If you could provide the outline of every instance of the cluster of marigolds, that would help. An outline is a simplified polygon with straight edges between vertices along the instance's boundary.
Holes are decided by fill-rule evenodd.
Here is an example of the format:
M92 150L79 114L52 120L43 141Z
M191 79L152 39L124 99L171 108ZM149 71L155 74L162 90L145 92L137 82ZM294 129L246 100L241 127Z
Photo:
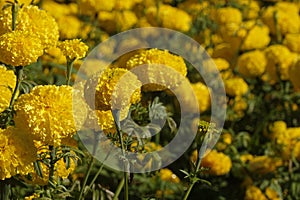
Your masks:
M180 83L180 79L169 72L159 68L148 68L145 75L149 80L157 79L155 70L162 70L164 73L160 80L167 79L165 87L153 84L143 86L138 76L128 71L139 65L152 63L165 65L174 69L182 76L186 76L197 97L200 112L209 114L211 105L210 88L200 81L193 81L183 58L166 50L152 49L139 50L128 54L107 67L96 80L83 82L84 88L95 90L95 106L89 105L89 101L71 101L75 89L68 83L76 78L76 74L67 70L72 66L77 69L86 55L96 44L119 32L139 27L164 27L185 33L201 44L212 58L222 77L226 91L228 111L224 129L215 147L203 158L201 166L208 169L203 174L212 180L226 180L230 184L237 184L237 195L241 195L246 200L282 199L290 194L290 190L281 186L280 172L292 172L294 164L300 162L300 127L295 127L293 117L286 113L290 121L286 121L283 117L270 120L265 126L263 117L269 113L257 113L256 120L248 123L242 120L255 109L257 97L263 95L256 90L265 85L275 90L283 84L289 88L290 95L296 95L300 88L300 26L300 1L212 0L185 0L181 1L163 0L112 0L108 1L96 0L61 1L45 0L39 2L28 0L21 0L17 2L0 0L0 92L0 112L13 116L0 128L0 179L4 180L14 177L33 185L47 185L50 178L54 181L67 178L72 174L76 174L76 167L81 164L72 158L68 167L63 158L57 160L52 170L46 162L41 162L42 177L36 172L35 161L49 158L51 149L61 146L77 146L77 142L73 139L81 124L91 121L89 113L92 109L97 115L97 124L106 134L117 132L111 109L113 105L122 111L120 120L125 118L131 105L140 102L144 93L162 91ZM19 73L38 62L42 63L44 74L67 74L67 84L58 86L51 84L34 86L29 93L19 92L22 80L27 77ZM185 185L179 170L172 170L165 168L156 174L162 181ZM94 65L99 64L97 60L88 60L83 67L87 75L93 74ZM154 196L159 197L176 194L171 188L158 188ZM195 111L188 96L183 95L183 105L189 113ZM252 149L265 148L269 151L252 151L244 144L239 144L242 136L247 138L242 140L257 146ZM296 103L286 106L279 103L278 109L290 108L290 113L297 113L299 109ZM198 156L197 150L192 149L188 155L190 163L196 163ZM82 112L81 119L74 119L73 111L75 102ZM142 42L137 37L136 41L123 41L124 44L113 44L120 48ZM240 134L244 127L235 128L238 122L253 128L245 134ZM160 144L148 143L149 152L161 148ZM66 65L65 69L50 67L49 63L61 65ZM272 102L275 97L265 95L263 100ZM253 143L254 138L262 143ZM138 144L133 142L131 149ZM115 86L123 88L116 91ZM235 183L230 183L231 178ZM58 155L63 152L57 151Z

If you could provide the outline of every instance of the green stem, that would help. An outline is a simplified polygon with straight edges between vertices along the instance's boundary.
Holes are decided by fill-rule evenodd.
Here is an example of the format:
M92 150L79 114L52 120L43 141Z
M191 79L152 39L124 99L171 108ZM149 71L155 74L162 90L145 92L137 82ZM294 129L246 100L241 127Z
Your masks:
M9 183L6 182L8 181L3 180L5 181L0 181L0 199L3 200L8 200L10 199L9 195L10 197L10 187L11 187Z
M120 182L115 192L115 194L113 200L117 200L120 193L124 185L125 179L123 178Z
M73 64L75 60L76 59L67 59L67 65L66 80L66 85L70 85L70 81L72 72Z
M124 200L128 200L129 197L128 192L128 170L126 166L126 156L124 144L122 131L120 129L119 116L120 110L113 110L112 113L113 113L114 121L119 138L120 144L121 144L121 148L124 159L124 192Z
M9 107L10 110L12 110L14 103L20 87L21 81L22 83L23 75L23 66L17 66L16 68L15 66L16 72L16 85L12 95Z
M86 175L85 176L85 180L84 178L83 184L81 188L79 198L78 198L79 200L83 199L84 195L84 190L87 183L88 178L91 172L94 162L94 158L92 157L90 162L89 163L88 167L88 171Z
M18 4L17 3L13 3L12 6L11 10L12 12L12 30L13 32L16 28L16 22L18 11Z
M56 161L56 149L51 145L49 146L50 154L50 162L49 175L49 179L48 179L50 184L54 182L54 168Z

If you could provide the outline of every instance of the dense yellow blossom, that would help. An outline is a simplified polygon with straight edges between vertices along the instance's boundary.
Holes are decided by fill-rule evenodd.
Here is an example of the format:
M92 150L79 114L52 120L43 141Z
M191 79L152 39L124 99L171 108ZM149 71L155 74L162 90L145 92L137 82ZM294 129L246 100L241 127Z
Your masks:
M0 89L1 93L0 100L0 113L2 112L7 108L8 108L10 103L13 91L15 89L16 83L16 77L13 71L11 70L7 70L6 67L0 65Z
M289 78L296 90L300 89L300 81L299 77L300 69L300 58L298 61L291 65L289 72Z
M279 195L275 190L270 187L267 187L265 191L265 195L269 198L267 199L274 200L281 200L280 196Z
M27 32L37 38L40 39L44 48L48 48L55 45L57 43L59 36L58 26L54 18L48 14L47 13L46 11L40 9L36 6L26 6L28 7L24 7L19 11L18 15L17 24L16 30L21 30L19 31Z
M255 25L254 27L249 30L247 35L246 36L243 40L241 47L241 50L246 50L261 49L267 46L270 42L269 30L267 26L263 25Z
M267 200L266 196L263 193L258 187L254 186L249 186L248 188L247 186L246 192L244 198L244 200Z
M257 50L253 51L247 52L239 56L237 63L238 72L242 75L249 78L258 77L262 75L265 71L267 63L267 61L265 55L262 51Z
M153 26L161 26L165 28L168 28L180 31L186 32L190 29L192 21L192 18L184 11L180 9L167 5L163 4L158 7L154 6L147 8L146 12L146 16L149 23Z
M210 168L209 169L208 173L213 175L217 175L218 176L227 174L231 170L232 164L230 157L221 152L217 152L216 150L213 150L210 152L202 159L201 166L206 167Z
M112 11L113 7L114 8L116 1L117 0L112 0L108 1L104 0L80 0L79 3L79 9L80 9L79 13L85 15L92 15L98 12L99 11Z
M255 0L250 0L252 1L246 0L237 0L237 2L243 6L245 6L245 10L244 8L242 12L244 18L249 19L256 19L259 15L260 8L259 1Z
M179 183L180 181L180 180L177 176L177 175L173 173L170 169L164 168L165 169L161 169L159 173L159 175L161 179L161 180L175 183Z
M23 32L19 31L12 31L14 32L9 32L4 34L0 36L0 62L2 62L9 65L16 66L26 66L33 63L37 61L38 58L43 54L43 50L44 48L41 42L41 40L31 35L25 34Z
M16 129L12 127L5 129L0 129L0 180L5 180L3 179L9 178L17 174L25 175L33 169L33 163L36 159L36 155L37 151L34 145L32 138L21 130Z
M290 51L300 54L300 33L296 34L286 34L285 38L283 42L283 44L287 46L290 50Z
M251 159L249 163L249 168L250 172L257 174L264 174L273 172L279 167L283 165L283 163L281 159L279 158L274 158L264 155L262 156L256 156Z
M231 7L224 7L216 10L212 17L217 23L221 25L228 24L240 24L242 21L242 14L239 9Z
M103 11L99 12L98 17L99 23L101 28L109 33L114 33L124 31L129 29L133 27L138 21L138 19L135 13L129 10L119 11L115 11L115 10L111 12L107 11Z
M222 58L213 58L213 63L214 61L215 65L219 71L223 71L229 69L230 65L227 60L226 60Z
M124 0L120 1L118 0L115 2L114 9L117 10L129 10L133 9L134 6L138 3L140 3L144 1L142 0Z
M66 15L68 16L63 16L58 19L57 22L59 26L60 37L66 39L72 39L78 37L78 36L82 30L81 27L82 27L82 23L78 18L78 17L71 15Z
M88 50L88 46L82 42L78 39L74 39L72 40L66 40L62 42L59 43L58 46L62 51L64 55L68 58L72 60L73 59L80 59L86 56L86 54Z
M287 80L289 77L289 69L291 65L294 61L295 57L289 50L286 46L280 45L271 45L265 49L265 53L267 60L267 65L266 69L267 75L267 80L271 82L272 83L276 82L280 79L283 80Z
M141 83L138 79L136 75L125 69L119 68L108 68L100 74L96 81L96 87L93 86L94 83L87 82L86 86L87 90L86 95L85 93L86 98L95 98L95 105L90 105L91 107L95 107L96 110L101 110L122 109L126 108L132 103L136 103L140 101L141 95ZM90 97L88 91L91 90L95 90L95 97Z
M49 0L43 0L43 2L41 6L42 8L43 9L57 20L60 18L61 18L68 15L74 15L78 13L78 5L75 3L68 3L67 5L65 4L55 2L57 1Z
M138 53L129 59L126 64L126 68L130 70L139 66L146 67L139 71L139 79L141 79L143 83L154 83L152 84L144 85L143 89L149 91L155 91L162 90L166 88L173 88L177 86L182 82L183 78L187 73L187 69L184 61L182 57L170 53L166 50L153 49L145 50ZM159 84L161 85L156 85L155 83Z
M16 115L14 120L17 127L25 131L29 131L36 139L41 141L46 144L53 145L60 145L61 139L65 138L72 137L76 131L74 123L74 119L72 109L72 88L69 86L58 86L50 85L48 86L36 86L30 93L21 95L15 105Z
M42 58L43 62L51 62L61 64L66 64L67 61L65 56L63 54L61 49L57 47L51 47L47 49L46 48L45 52L41 58Z
M229 145L232 143L232 135L228 132L226 132L221 135L219 140L217 144L216 143L216 148L218 151L222 151L226 149L228 146Z
M242 78L238 77L235 77L228 79L224 81L225 85L226 93L231 96L238 96L245 95L248 91L248 85Z
M262 18L263 22L270 28L270 32L275 35L277 34L276 28L276 24L278 24L278 27L281 34L294 33L298 33L300 28L300 21L299 10L298 6L294 3L286 2L279 2L274 6L269 6L264 12ZM277 23L275 21L276 19Z

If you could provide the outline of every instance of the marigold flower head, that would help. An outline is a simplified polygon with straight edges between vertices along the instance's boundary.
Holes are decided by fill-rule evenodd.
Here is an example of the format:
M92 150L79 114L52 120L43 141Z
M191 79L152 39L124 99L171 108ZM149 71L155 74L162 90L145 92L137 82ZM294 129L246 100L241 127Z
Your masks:
M164 90L164 89L178 86L186 75L187 73L187 69L184 61L182 57L170 53L166 50L150 49L149 50L145 50L138 53L129 59L126 64L126 68L130 70L136 67L143 65L147 69L142 69L143 73L139 73L139 78L142 82L149 83L149 84L143 86L143 90L150 91L155 91Z
M111 12L109 11L103 11L99 12L98 17L99 23L101 27L101 28L110 33L113 33L127 30L133 27L138 21L138 19L135 13L129 10L119 11L115 10Z
M231 96L240 96L246 94L248 91L248 85L242 78L238 77L235 77L225 80L225 85L226 93Z
M218 151L222 151L226 149L228 145L230 145L232 142L232 137L230 133L228 132L226 132L222 134L217 144L216 143L216 147Z
M116 0L112 0L108 1L104 0L80 0L79 2L80 14L87 15L92 15L100 11L112 11L116 3Z
M159 9L157 6L153 6L149 7L146 11L146 16L149 23L153 26L161 26L165 28L168 28L180 31L186 32L190 29L192 22L192 18L184 11L180 9L168 5L163 4L159 6Z
M219 25L232 24L240 24L242 21L242 14L240 10L236 8L230 7L224 7L216 10L212 10L213 14L212 16L213 20L215 20Z
M252 185L252 186L247 187L245 195L244 200L267 200L266 196L263 193L258 187Z
M0 100L0 113L4 111L5 109L9 107L9 106L13 91L15 89L16 83L16 77L13 71L11 70L7 70L6 67L0 65L0 89L1 93Z
M216 150L213 150L207 154L202 160L201 166L206 167L210 168L209 169L208 173L214 175L219 176L227 174L231 169L232 165L231 159L228 156L221 152L217 152Z
M244 76L249 78L258 77L262 75L265 71L267 63L267 61L265 55L262 51L256 50L255 51L247 52L239 56L237 64L238 70L239 73Z
M300 33L296 34L286 34L285 38L283 42L283 44L287 46L290 50L290 51L300 54Z
M19 31L27 32L37 38L40 39L44 48L48 48L55 45L57 43L59 36L58 26L54 18L45 11L44 10L40 10L37 6L26 6L21 9L18 14L16 30L21 30Z
M111 110L97 110L95 111L97 116L98 125L103 132L108 134L109 133L116 133L116 128L114 118ZM119 120L121 121L127 117L129 109L129 107L125 108L120 111L120 118Z
M89 106L94 110L103 110L119 109L121 110L128 107L130 104L139 102L141 98L141 90L140 88L142 85L135 74L125 69L121 68L108 68L101 72L99 76L90 79L85 85L85 98ZM91 104L94 103L94 105Z
M280 45L272 45L265 49L265 53L267 60L267 66L266 70L268 78L268 80L272 83L276 82L280 79L283 80L287 80L289 77L289 69L292 64L293 64L295 57L289 50L286 46ZM279 75L278 72L278 68L279 70Z
M159 175L161 179L161 180L175 183L179 183L180 181L180 180L177 176L177 175L173 173L170 169L164 168L165 169L161 169L159 173Z
M215 65L219 71L223 71L229 69L230 65L228 61L222 58L213 58L213 63L214 61Z
M9 178L17 174L25 175L33 169L33 162L37 159L36 155L37 151L34 145L32 138L24 132L12 127L5 129L0 129L0 180L5 180L3 179Z
M267 187L265 191L265 195L269 198L267 199L274 200L280 200L281 199L279 195L275 190L270 187Z
M66 16L71 15L76 15L78 12L78 4L74 3L70 3L66 4L58 3L56 1L48 0L44 0L41 6L43 10L47 11L47 12L57 20Z
M37 61L38 58L43 54L43 50L44 48L41 42L41 40L31 35L25 34L23 33L25 32L17 31L12 31L14 32L9 32L4 34L0 36L0 61L6 64L14 66L26 66Z
M246 8L242 10L244 11L242 13L244 18L249 19L256 19L259 15L260 8L259 1L253 0L249 1L241 0L237 0L237 2L243 6L246 6Z
M204 84L200 82L195 83L191 83L187 80L177 88L175 90L177 96L181 101L180 107L182 107L182 111L187 112L185 113L203 112L207 111L210 107L211 103L210 92L207 86ZM198 102L198 105L194 105L197 104Z
M82 30L82 23L76 16L70 15L66 15L68 16L63 16L57 19L57 22L59 26L60 37L66 39L72 39L78 37L80 33Z
M72 88L69 86L60 86L48 85L46 86L38 86L34 87L30 93L21 95L18 99L14 106L16 113L14 120L15 120L16 127L29 132L38 140L43 142L44 144L55 145L60 145L62 139L65 138L72 137L76 131L72 109Z
M267 26L263 25L256 25L251 29L250 29L248 33L244 39L241 48L241 50L246 50L261 49L265 47L270 43L269 30Z
M82 42L78 39L73 39L71 40L66 40L62 42L59 43L58 46L62 51L65 56L69 59L80 59L86 56L86 52L88 51L88 46Z
M288 33L299 33L300 25L300 21L299 10L298 6L294 3L288 2L279 2L273 6L269 6L264 12L262 18L263 22L269 27L271 33L275 35L276 35L276 24L278 25L280 33L284 35Z
M249 167L248 165L250 171L257 174L265 174L273 172L279 167L282 166L283 162L282 162L281 158L274 158L264 155L262 156L257 156L250 160L249 165Z

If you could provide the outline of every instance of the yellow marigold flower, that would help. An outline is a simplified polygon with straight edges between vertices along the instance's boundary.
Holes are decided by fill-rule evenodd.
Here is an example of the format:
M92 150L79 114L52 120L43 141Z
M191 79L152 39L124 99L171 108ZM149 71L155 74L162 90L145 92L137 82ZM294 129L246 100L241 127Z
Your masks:
M72 39L78 37L78 36L82 30L81 27L82 23L76 16L70 15L66 15L68 16L63 16L57 19L57 22L59 26L59 30L61 38L68 39Z
M22 131L12 127L5 129L0 129L0 180L5 180L3 179L9 178L17 174L25 175L30 172L33 168L33 162L37 159L36 155L37 151L34 145L32 138L28 135Z
M0 89L1 93L0 100L0 113L4 111L5 109L9 107L9 106L13 91L15 89L16 83L16 77L13 71L11 70L7 70L6 67L0 65Z
M31 35L24 34L24 32L16 31L12 31L14 32L9 32L4 34L0 36L0 61L6 64L8 64L14 66L26 66L37 61L38 58L43 54L43 50L44 48L41 42L41 40Z
M78 6L76 3L72 3L64 4L55 2L57 1L48 0L44 0L41 6L41 7L57 20L65 16L70 15L76 15L78 12ZM66 25L65 23L64 25Z
M242 78L238 77L235 77L228 79L224 81L225 85L226 93L231 96L240 96L246 94L248 91L248 85Z
M258 187L254 186L250 186L248 187L247 187L245 195L244 200L267 200L266 196L263 193Z
M252 160L253 159L253 155L249 154L242 154L244 155L240 155L240 160L244 163L246 163Z
M12 16L11 9L9 8L7 9L0 10L0 35L1 35L10 31L11 31L12 25Z
M292 64L293 63L295 58L293 55L286 46L280 45L272 45L265 49L265 53L267 60L267 65L266 69L267 75L267 79L272 83L277 82L279 79L284 80L288 80L289 76L289 69ZM279 70L279 75L278 72L278 68Z
M203 112L207 111L210 107L211 103L210 94L208 87L204 84L200 82L196 83L190 83L187 78L186 80L188 80L182 84L177 88L174 91L179 95L176 97L181 99L181 102L180 107L182 107L184 112L190 113L199 112ZM199 110L198 111L196 106L195 108L195 100L197 101ZM194 95L191 96L192 91Z
M270 187L267 187L265 191L265 195L269 198L267 199L274 200L281 200L280 196L279 195L275 190Z
M51 62L61 64L63 65L64 64L67 62L66 58L63 54L61 49L57 47L51 47L47 49L46 48L45 52L41 58L42 58L42 61L48 63L46 62Z
M112 11L115 5L116 1L117 0L112 0L108 1L104 0L80 0L79 2L80 14L87 15L92 15L100 11Z
M259 15L260 8L259 1L253 0L250 1L246 0L247 1L243 0L237 0L237 2L244 6L247 6L245 7L247 8L243 9L243 13L242 13L244 18L249 19L256 19Z
M242 44L241 46L241 50L246 50L261 49L267 46L270 42L269 30L267 26L263 25L255 25L253 28L248 31L248 33L244 39Z
M102 72L101 72L100 76L95 78L96 80L92 79L86 83L86 91L85 95L86 99L91 98L95 98L95 105L90 105L91 103L87 101L91 108L95 108L95 110L102 110L121 109L127 108L130 104L139 102L141 98L141 92L140 88L142 85L138 79L136 75L125 69L119 68L109 68ZM95 97L91 97L89 91L97 89L94 93Z
M157 6L153 6L149 7L146 11L146 16L148 20L149 23L154 26L161 26L165 28L168 28L180 31L186 32L190 29L192 22L192 18L184 11L180 9L167 5L163 4L158 7Z
M116 1L115 4L114 9L117 10L130 10L138 3L144 2L141 0L124 0L122 1Z
M40 197L40 194L35 193L29 196L26 196L24 200L33 200Z
M288 33L299 33L300 25L300 21L299 10L298 6L294 3L286 2L280 2L273 6L269 6L264 12L262 18L263 22L268 26L272 34L276 35L276 25L277 23L280 33L284 35Z
M296 90L299 89L300 89L300 80L298 74L299 76L300 70L300 59L298 59L298 61L291 65L289 72L289 78Z
M262 75L265 71L267 63L267 61L265 55L262 51L256 50L255 51L247 52L243 54L240 56L239 57L237 62L238 72L242 75L249 78L258 77Z
M257 174L265 174L273 172L279 167L282 166L283 162L282 162L281 158L272 158L264 155L262 156L257 156L250 160L249 165L249 167L248 165L250 171Z
M216 10L214 14L212 16L213 20L215 20L218 24L222 25L227 24L232 24L230 23L236 24L240 24L242 21L242 14L239 9L238 9L231 7L224 7Z
M187 73L187 69L184 61L182 57L170 53L166 50L153 49L145 50L140 52L129 59L126 64L126 68L130 70L134 68L142 65L146 65L144 70L143 68L143 72L139 77L143 82L152 83L154 84L148 84L143 86L143 90L150 91L157 91L178 86L182 82L183 78L181 77L185 77Z
M299 44L300 38L300 33L296 34L286 34L285 38L283 42L283 44L287 46L290 50L290 51L300 54L300 42Z
M28 7L23 7L19 12L18 14L16 30L21 30L19 31L27 32L37 38L40 39L44 48L48 48L55 45L57 43L59 36L58 26L54 18L48 14L45 10L41 10L36 6L26 6Z
M88 46L82 42L81 43L80 39L75 39L71 40L66 40L62 42L59 43L58 46L62 51L64 55L68 58L72 60L73 59L80 59L86 56L86 54L88 50Z
M173 173L170 169L164 168L165 169L161 169L159 175L161 179L161 180L169 182L178 183L180 182L180 180L177 176L177 175Z
M228 145L230 145L232 142L232 137L230 133L228 132L226 132L222 134L217 144L216 143L216 148L218 151L222 151L226 149Z
M230 65L228 61L222 58L213 58L213 62L214 62L216 66L219 71L223 71L229 69Z
M97 116L98 124L101 130L105 133L115 133L116 131L116 129L114 119L111 110L97 110L95 111ZM121 110L120 114L120 118L119 120L121 121L127 117L129 109L129 107L126 108Z
M111 12L107 11L103 11L99 12L98 17L99 23L101 28L110 33L114 33L127 30L133 27L138 21L138 19L135 13L129 10L125 10L123 11L113 11Z
M58 145L61 143L61 139L65 138L72 137L76 131L72 109L72 88L69 86L60 86L49 85L45 86L36 86L30 93L21 95L15 105L16 114L14 119L16 126L25 131L29 131L36 139L41 141L46 144L53 145Z
M209 169L208 173L213 175L217 175L218 176L227 174L231 169L232 165L231 158L226 155L223 153L215 151L217 150L213 150L207 154L202 160L201 166L206 167L210 168Z

